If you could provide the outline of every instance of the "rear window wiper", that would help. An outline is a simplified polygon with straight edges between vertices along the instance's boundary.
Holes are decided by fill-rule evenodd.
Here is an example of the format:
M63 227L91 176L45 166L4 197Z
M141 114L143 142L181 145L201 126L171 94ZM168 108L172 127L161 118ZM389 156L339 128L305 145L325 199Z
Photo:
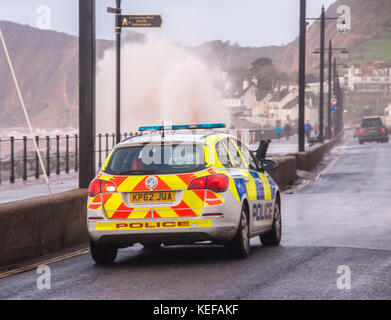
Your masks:
M118 175L127 175L144 174L153 174L155 171L151 169L147 169L149 170L137 170L124 171L122 172L116 174Z

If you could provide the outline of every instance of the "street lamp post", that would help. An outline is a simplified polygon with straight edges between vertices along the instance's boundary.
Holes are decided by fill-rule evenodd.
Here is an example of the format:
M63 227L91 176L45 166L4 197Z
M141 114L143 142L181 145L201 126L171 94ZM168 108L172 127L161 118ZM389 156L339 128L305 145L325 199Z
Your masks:
M324 66L325 32L325 11L324 6L322 6L321 21L321 26L320 47L320 81L319 114L319 141L323 143L323 138L324 126L323 122L324 114Z
M88 188L90 182L95 176L95 94L95 4L95 0L79 0L79 150L82 152L79 152L79 188Z
M337 76L336 71L337 65L336 61L336 57L334 57L333 64L333 94L336 95L337 93L337 87L336 78ZM333 124L334 123L333 129L334 133L334 137L337 133L338 121L337 115L336 117L336 113L335 111L333 119L334 118Z
M305 112L305 73L306 39L306 0L300 0L300 27L299 50L299 104L298 127L298 141L299 151L305 151L305 134L304 130Z
M121 23L120 19L121 9L121 0L116 0L116 12L115 23L116 45L116 143L120 143L121 130L120 126L121 112L121 72L120 74L121 66Z
M332 43L331 38L329 42L328 63L328 93L327 106L328 104L327 113L327 138L331 140L331 104L330 104L332 93L331 87L332 79Z

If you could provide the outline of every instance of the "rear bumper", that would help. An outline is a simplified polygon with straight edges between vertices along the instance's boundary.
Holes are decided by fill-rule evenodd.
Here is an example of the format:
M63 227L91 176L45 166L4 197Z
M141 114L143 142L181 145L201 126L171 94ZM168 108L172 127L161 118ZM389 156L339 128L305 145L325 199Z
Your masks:
M384 134L377 134L375 135L359 135L359 140L362 141L376 141L387 140L388 138L388 136Z
M192 243L202 241L226 242L232 239L235 235L237 229L237 225L231 222L225 221L224 217L218 217L214 218L178 219L147 219L134 221L124 220L120 220L88 221L88 229L90 237L94 242L110 242L119 246L127 246L136 243L155 243L178 244Z

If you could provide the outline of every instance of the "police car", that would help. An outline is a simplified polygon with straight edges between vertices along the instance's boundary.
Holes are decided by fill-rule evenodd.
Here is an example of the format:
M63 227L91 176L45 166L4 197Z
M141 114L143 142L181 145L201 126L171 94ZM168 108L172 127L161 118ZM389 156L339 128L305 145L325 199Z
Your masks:
M142 127L138 128L142 134L128 138L114 147L97 176L90 184L88 192L87 215L87 222L91 243L91 254L96 263L106 263L115 261L118 249L140 243L146 248L158 248L162 245L190 244L207 241L225 245L235 257L245 258L250 253L250 238L259 236L263 245L278 245L281 238L280 192L278 186L267 172L278 167L273 160L258 159L249 151L248 147L233 135L221 130L226 124L206 124L204 125L182 125L172 126L169 130L162 126Z

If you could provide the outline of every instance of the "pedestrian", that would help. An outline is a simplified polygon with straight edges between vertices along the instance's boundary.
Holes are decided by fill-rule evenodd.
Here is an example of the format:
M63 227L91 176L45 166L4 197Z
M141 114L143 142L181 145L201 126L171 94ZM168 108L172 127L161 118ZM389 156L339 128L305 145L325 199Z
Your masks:
M276 130L277 139L280 140L281 134L281 126L278 124L276 127L275 132Z
M311 135L312 127L309 121L310 120L307 120L304 129L305 127L305 133L307 140L307 142L309 142Z
M284 128L285 133L286 135L286 139L289 140L291 128L289 123L287 123Z
M317 123L316 122L313 128L313 129L315 136L319 136L318 135L319 128Z

